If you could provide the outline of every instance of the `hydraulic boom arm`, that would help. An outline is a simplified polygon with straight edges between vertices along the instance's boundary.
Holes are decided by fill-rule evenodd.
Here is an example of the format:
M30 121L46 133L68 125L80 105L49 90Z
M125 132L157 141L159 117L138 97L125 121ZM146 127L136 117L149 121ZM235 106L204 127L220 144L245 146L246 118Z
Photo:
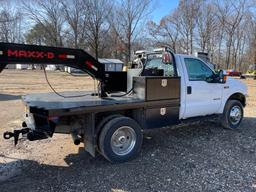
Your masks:
M104 65L99 62L93 57L84 51L80 49L61 48L44 46L7 43L0 43L0 72L9 64L42 64L46 65L48 64L59 65L63 65L79 69L87 73L94 78L100 81L101 85L101 96L105 96L104 88L104 84L105 84L104 80L105 72Z

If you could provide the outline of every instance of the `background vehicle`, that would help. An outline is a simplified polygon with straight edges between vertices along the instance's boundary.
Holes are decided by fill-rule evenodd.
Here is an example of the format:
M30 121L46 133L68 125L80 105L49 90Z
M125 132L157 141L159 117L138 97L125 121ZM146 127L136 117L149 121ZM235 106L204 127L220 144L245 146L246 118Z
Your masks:
M245 79L246 78L252 78L256 80L256 64L251 64L253 65L250 65L246 73L241 75L241 78Z
M228 70L226 70L226 75L229 76L241 76L242 73L236 70L232 69Z
M168 48L158 49L147 55L144 68L138 76L134 76L131 82L127 81L127 72L106 72L104 66L83 50L39 46L15 44L0 43L0 50L4 54L0 56L0 72L4 69L7 64L23 63L54 64L64 64L84 71L99 81L100 92L73 92L59 93L54 90L55 93L41 93L24 96L23 101L26 107L25 121L21 124L23 128L4 133L4 138L9 139L13 137L16 145L20 134L26 135L30 141L51 137L55 133L71 134L75 144L77 145L83 142L87 151L94 156L97 150L107 159L112 162L124 162L137 156L141 148L143 137L143 131L148 129L168 127L207 118L218 118L224 128L237 129L243 118L243 108L246 104L247 87L241 81L231 78L225 79L222 70L217 74L205 63L200 59L192 56L175 54ZM132 83L132 88L126 92L128 83ZM45 72L47 82L47 76Z

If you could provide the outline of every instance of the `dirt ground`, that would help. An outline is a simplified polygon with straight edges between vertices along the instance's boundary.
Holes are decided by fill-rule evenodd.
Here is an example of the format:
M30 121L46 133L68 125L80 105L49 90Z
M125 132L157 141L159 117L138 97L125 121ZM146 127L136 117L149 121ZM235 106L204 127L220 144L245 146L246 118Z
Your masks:
M15 148L12 140L4 140L0 135L0 191L85 191L113 191L117 192L130 191L232 191L256 191L256 80L242 80L249 86L249 95L244 119L239 130L226 130L221 128L218 123L204 123L197 125L191 125L172 130L153 131L145 134L141 155L133 161L121 164L111 164L98 154L95 159L89 155L80 147L72 145L72 138L68 135L55 134L52 139L31 142L22 140ZM39 71L25 71L5 70L0 75L0 134L2 135L4 131L19 127L24 113L24 107L20 99L22 95L30 93L51 91L45 81L43 73ZM76 77L60 72L49 72L49 78L53 85L58 91L71 90L93 90L93 82L89 77L81 76Z

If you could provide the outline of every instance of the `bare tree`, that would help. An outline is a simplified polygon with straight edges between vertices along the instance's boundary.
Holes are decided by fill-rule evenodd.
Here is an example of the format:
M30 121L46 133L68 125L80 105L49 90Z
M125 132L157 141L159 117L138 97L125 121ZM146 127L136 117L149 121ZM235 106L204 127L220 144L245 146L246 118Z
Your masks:
M63 45L62 38L62 34L64 19L62 9L62 5L60 0L47 0L43 1L39 0L36 0L32 1L24 1L23 3L23 7L26 12L27 16L36 24L40 24L43 28L47 35L48 36L47 45L57 46L61 46Z
M218 19L217 23L217 27L212 37L213 39L212 44L215 44L216 48L215 54L213 58L213 62L214 60L217 64L218 69L222 63L222 62L224 55L223 50L224 34L224 27L222 23Z
M251 13L250 18L248 23L249 25L249 47L250 47L249 49L251 53L250 55L251 55L252 60L251 62L255 64L256 64L256 13L252 14Z
M110 25L108 22L108 18L111 13L112 9L112 4L110 0L96 0L98 1L92 0L86 0L84 1L83 2L83 6L85 10L84 21L84 32L87 42L95 55L96 58L100 57L99 56L100 48L101 50L104 46L103 45L105 40L103 38L105 33L107 33L110 27Z
M48 44L47 41L47 37L48 39L46 32L45 34L44 26L41 25L41 24L37 24L33 26L33 28L28 31L25 36L26 40L27 43L31 44L40 45L44 44Z
M196 21L197 25L198 37L198 42L200 46L200 48L202 52L206 52L207 50L208 54L211 50L211 40L214 33L217 28L217 22L216 20L214 7L211 3L203 2L202 2L197 15Z
M244 16L245 8L246 4L246 0L240 0L235 3L232 1L225 0L223 5L218 0L216 4L215 4L218 9L218 15L217 13L220 22L224 27L224 29L226 33L227 39L226 46L227 50L226 57L226 68L229 68L231 63L231 47L234 40L234 36L236 31L240 24Z
M199 32L201 38L200 39L199 44L202 45L203 49L206 49L207 45L207 42L209 42L209 36L206 36L207 33L206 30L210 30L210 24L212 24L212 18L210 18L206 21L200 20L202 18L206 15L201 15L200 19L199 16L200 6L201 0L195 0L191 1L185 0L180 0L178 8L171 12L169 15L162 18L159 25L151 21L149 24L150 35L159 41L159 40L166 44L170 46L176 51L189 54L192 54L195 46L195 40L199 40L195 38L195 31L197 26L197 22L201 24ZM208 22L208 28L205 28L205 23Z
M56 46L65 46L85 49L91 53L96 57L115 57L123 59L127 62L131 59L132 51L136 49L144 48L149 48L155 45L164 44L173 48L176 52L181 53L193 54L194 51L201 51L208 52L213 62L226 68L231 68L244 69L251 63L256 63L256 25L255 0L239 0L235 1L227 0L180 0L178 7L162 18L159 23L152 21L147 21L152 10L153 0L116 0L113 2L109 0L36 0L23 0L23 6L20 10L12 4L0 0L0 2L9 5L7 6L0 5L0 40L7 42L22 42L24 34L28 43L49 45ZM23 27L25 22L29 22L27 27ZM146 34L144 29L148 29Z
M232 50L232 56L231 60L233 64L234 69L240 69L240 66L242 61L242 57L241 55L244 51L245 34L243 29L246 25L244 22L242 26L242 23L237 29L234 35L234 36L231 48Z
M85 11L83 5L83 0L63 0L62 3L65 19L69 27L66 31L66 33L68 33L70 35L67 41L69 41L71 42L67 44L72 47L77 48L81 47L83 42L84 42L83 38L84 22L83 20L84 18Z
M202 0L189 0L191 1L185 0L180 0L178 8L178 11L180 15L180 19L179 20L181 25L181 29L180 33L181 33L184 44L185 45L184 50L187 54L191 54L193 53L194 43L194 34L196 26L196 19L198 16L199 8L201 4Z
M179 47L180 46L178 46L181 27L178 17L179 17L179 14L176 9L174 12L173 12L169 15L162 18L159 25L158 26L155 22L151 21L148 24L149 34L159 43L163 45L166 45L172 48L175 52L178 51Z
M21 28L22 22L21 23L22 18L22 14L16 9L11 6L7 3L2 3L2 5L0 9L0 37L1 41L6 42L21 42L22 40Z
M115 16L115 20L113 26L115 27L115 31L123 45L124 45L124 51L126 62L130 61L131 57L132 43L133 42L135 41L139 34L139 30L141 30L143 25L141 24L145 24L145 20L150 12L151 12L151 7L152 1L150 0L121 0L118 4L115 9L116 14Z

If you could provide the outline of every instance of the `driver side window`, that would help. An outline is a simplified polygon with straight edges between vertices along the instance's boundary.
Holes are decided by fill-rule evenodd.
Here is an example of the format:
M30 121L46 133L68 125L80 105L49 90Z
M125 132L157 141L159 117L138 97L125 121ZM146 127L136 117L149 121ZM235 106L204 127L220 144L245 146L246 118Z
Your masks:
M186 58L184 59L188 74L189 77L189 81L206 81L213 76L213 72L212 71L206 64L201 61L197 59L190 58Z

